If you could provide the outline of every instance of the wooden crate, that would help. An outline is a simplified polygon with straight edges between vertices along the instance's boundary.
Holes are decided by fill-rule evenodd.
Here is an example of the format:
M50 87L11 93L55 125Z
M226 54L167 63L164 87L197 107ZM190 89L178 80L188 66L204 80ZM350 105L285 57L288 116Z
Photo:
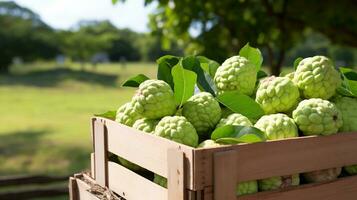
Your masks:
M185 199L196 200L305 200L315 200L319 199L328 200L357 200L357 176L346 177L330 182L315 184L308 184L277 191L261 192L256 194L235 197L235 187L238 182L306 172L349 165L357 163L357 133L342 133L330 136L319 137L315 136L295 138L261 143L233 145L213 148L197 149L146 133L141 132L111 120L100 118L92 118L92 127L94 151L92 166L92 175L98 184L108 187L121 196L129 200L151 199L156 200L181 200ZM118 155L155 173L168 178L168 190L129 170L113 162L108 161L108 152Z

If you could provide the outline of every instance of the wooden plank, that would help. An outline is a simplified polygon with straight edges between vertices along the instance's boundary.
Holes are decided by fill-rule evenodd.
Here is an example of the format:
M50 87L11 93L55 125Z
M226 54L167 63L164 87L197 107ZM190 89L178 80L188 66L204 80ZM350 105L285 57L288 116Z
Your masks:
M233 151L228 151L216 153L214 156L214 199L221 200L235 199L236 195L235 191L236 189L237 182L235 178L233 178L237 176L237 171L236 152L236 151L231 150Z
M351 176L353 177L339 178L338 180L326 183L314 184L304 185L292 188L290 190L266 192L261 192L256 194L239 197L233 199L238 200L357 200L357 176ZM232 199L225 199L228 200L234 200Z
M74 177L70 177L69 180L69 200L79 200L78 197L78 188L76 183L76 179Z
M95 174L95 157L94 153L91 153L90 159L91 163L91 168L90 175L94 180Z
M10 191L0 192L0 199L3 200L25 200L37 198L50 197L57 197L61 196L68 195L69 190L68 187L62 187L54 186L56 187L51 186L51 187L30 188L22 189L17 189L13 191Z
M168 192L166 188L164 188L141 176L113 162L108 162L108 169L109 187L110 189L126 199L135 200L151 199L160 200L168 200L167 196Z
M204 190L203 199L206 200L213 200L213 187L206 187Z
M294 138L290 139L274 141L270 141L262 143L234 145L207 149L196 149L194 152L194 179L195 181L194 188L198 190L213 185L213 154L217 152L232 150L236 150L236 161L238 164L236 171L238 170L237 179L242 181L260 179L275 176L292 174L329 168L345 166L357 163L357 156L352 152L357 152L357 133L341 133L336 135L319 137L315 136Z
M168 140L166 139L142 132L110 120L105 119L106 126L108 131L108 150L113 153L122 157L136 164L160 175L164 177L168 177L167 161L168 155L167 149L178 149L184 152L185 164L185 186L188 189L194 190L193 186L194 182L192 174L193 170L193 154L194 148Z
M108 158L107 151L107 134L105 129L104 122L99 119L94 121L94 143L95 163L95 179L98 184L104 187L108 185L107 178L108 173L107 172L107 162Z
M168 149L168 156L167 160L168 162L167 168L168 166L168 179L167 183L168 189L168 199L171 200L184 200L185 198L184 175L184 156L183 152L177 149Z
M76 179L76 180L78 191L77 195L78 197L79 198L74 200L101 200L93 194L89 192L90 188L90 186L88 184L83 181L79 179Z

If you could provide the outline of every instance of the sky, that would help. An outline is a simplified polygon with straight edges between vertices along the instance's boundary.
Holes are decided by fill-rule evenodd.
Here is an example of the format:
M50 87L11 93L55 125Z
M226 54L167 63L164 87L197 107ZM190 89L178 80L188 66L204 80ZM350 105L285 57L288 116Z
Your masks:
M147 26L148 20L148 14L154 10L154 4L144 8L144 0L128 0L124 3L118 3L114 6L110 0L15 0L15 2L22 6L29 8L41 16L42 20L54 28L61 29L68 29L74 26L79 20L110 20L115 25L120 28L129 28L135 31L142 32L146 32L150 30Z

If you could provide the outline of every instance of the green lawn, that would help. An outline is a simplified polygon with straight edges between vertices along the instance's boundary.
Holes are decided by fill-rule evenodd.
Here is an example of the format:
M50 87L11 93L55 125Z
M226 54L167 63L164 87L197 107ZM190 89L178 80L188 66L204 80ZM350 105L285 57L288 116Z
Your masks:
M153 77L156 70L155 65L150 63L129 63L124 67L118 64L104 64L93 68L89 66L82 71L78 64L70 67L57 67L51 63L35 63L30 65L16 66L12 69L12 75L0 76L0 168L0 175L36 173L61 174L70 174L89 168L89 155L92 150L91 145L89 120L93 114L115 109L125 102L130 100L134 89L125 89L120 87L120 83L130 76L139 73L143 73Z

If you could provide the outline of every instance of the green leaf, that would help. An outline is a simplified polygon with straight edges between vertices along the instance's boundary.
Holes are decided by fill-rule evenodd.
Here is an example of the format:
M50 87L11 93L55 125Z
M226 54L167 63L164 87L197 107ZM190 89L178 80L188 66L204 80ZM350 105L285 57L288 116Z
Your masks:
M301 57L297 57L299 58L296 58L293 64L294 69L296 70L298 65L299 65L300 61L304 59Z
M225 92L217 97L217 100L225 106L229 108L231 110L237 113L239 113L251 119L258 119L265 114L264 113L264 112L258 103L257 103L250 97L246 95L240 93L236 91L227 91L229 92Z
M107 112L100 114L95 114L95 116L100 117L106 118L108 119L115 120L116 118L116 111L107 111Z
M149 79L148 77L142 74L141 74L134 76L127 80L121 85L124 87L138 87L143 81L144 83L144 81Z
M211 77L215 77L214 76L217 70L220 65L219 63L206 57L202 56L197 56L198 59L202 68L205 72L209 73L209 74Z
M261 53L259 49L258 48L254 48L249 45L249 43L248 43L240 50L239 55L246 58L252 63L256 66L257 70L259 71L263 62L263 58Z
M261 70L259 70L257 74L257 80L267 77L268 77L268 75L265 71Z
M218 128L212 133L211 138L212 139L219 143L230 144L245 143L249 143L262 142L266 141L266 137L264 133L260 130L254 127L244 126L239 126L228 125Z
M112 0L112 4L116 4L118 1L119 0Z
M190 70L196 73L197 77L197 83L198 87L212 94L213 95L215 95L215 86L212 78L208 73L203 70L197 57L193 56L189 56L187 57L186 57L181 60L181 64L185 69Z
M171 71L174 66L179 62L180 58L181 57L178 57L170 55L167 55L160 58L156 61L158 64L158 66L157 79L162 80L169 84L170 85L173 90L174 88L173 78L171 72Z
M343 80L342 84L337 90L338 93L344 96L357 97L357 73L351 69L347 68L341 68L343 67L339 68L341 76L342 76Z
M174 85L174 93L175 99L177 104L181 106L184 103L193 95L197 77L197 75L193 72L189 70L184 69L181 64L176 64L172 69L172 73Z

